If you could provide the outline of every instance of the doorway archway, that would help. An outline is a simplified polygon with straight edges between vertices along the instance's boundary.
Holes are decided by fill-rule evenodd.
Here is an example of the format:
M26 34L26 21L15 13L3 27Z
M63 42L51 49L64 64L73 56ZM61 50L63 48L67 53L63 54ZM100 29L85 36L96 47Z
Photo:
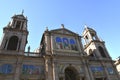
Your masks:
M77 76L78 76L78 74L77 70L73 67L67 67L65 70L65 80L79 80Z

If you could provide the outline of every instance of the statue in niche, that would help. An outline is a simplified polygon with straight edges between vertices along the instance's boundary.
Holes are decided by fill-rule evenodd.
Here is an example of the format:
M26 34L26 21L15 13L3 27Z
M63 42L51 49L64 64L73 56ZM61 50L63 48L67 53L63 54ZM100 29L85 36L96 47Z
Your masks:
M62 49L63 48L62 43L62 41L60 37L56 37L56 48L58 49Z
M70 45L72 50L76 50L77 51L76 43L74 39L70 39Z
M63 38L63 45L64 49L70 49L69 44L69 42L67 38Z

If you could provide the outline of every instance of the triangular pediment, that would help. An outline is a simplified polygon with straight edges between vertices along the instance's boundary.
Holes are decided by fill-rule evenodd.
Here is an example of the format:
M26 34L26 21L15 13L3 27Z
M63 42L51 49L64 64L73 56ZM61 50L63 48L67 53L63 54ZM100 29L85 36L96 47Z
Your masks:
M75 35L77 34L65 28L59 28L61 29L57 29L51 30L51 32L59 34L67 34L71 35Z

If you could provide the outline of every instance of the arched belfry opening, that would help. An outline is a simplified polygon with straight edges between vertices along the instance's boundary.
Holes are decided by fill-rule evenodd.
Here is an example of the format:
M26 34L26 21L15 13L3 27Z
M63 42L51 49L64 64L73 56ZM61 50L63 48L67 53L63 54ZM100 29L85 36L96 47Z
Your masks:
M98 48L100 53L102 57L106 58L107 57L102 47L100 45Z
M78 78L78 74L77 70L73 67L69 66L71 67L67 67L65 70L65 80L80 80Z
M8 47L7 45L7 50L16 50L17 48L18 41L18 37L16 36L12 36L9 40Z
M21 23L21 21L17 21L16 24L16 29L20 29Z

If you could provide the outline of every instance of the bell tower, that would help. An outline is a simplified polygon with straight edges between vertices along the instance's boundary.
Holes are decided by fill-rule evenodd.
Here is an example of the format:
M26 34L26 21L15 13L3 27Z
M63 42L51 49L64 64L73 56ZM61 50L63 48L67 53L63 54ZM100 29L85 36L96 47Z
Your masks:
M3 28L3 38L0 45L0 51L10 51L8 52L12 51L16 52L15 51L18 53L19 52L22 54L24 52L26 44L27 44L27 38L29 31L28 33L27 26L27 19L28 18L24 17L23 13L21 14L15 15L13 16L11 21L9 22L7 26Z
M83 36L85 43L84 47L84 51L86 52L88 56L99 58L110 58L109 54L105 46L105 42L99 39L95 30L86 26L85 27L85 28L83 32Z

